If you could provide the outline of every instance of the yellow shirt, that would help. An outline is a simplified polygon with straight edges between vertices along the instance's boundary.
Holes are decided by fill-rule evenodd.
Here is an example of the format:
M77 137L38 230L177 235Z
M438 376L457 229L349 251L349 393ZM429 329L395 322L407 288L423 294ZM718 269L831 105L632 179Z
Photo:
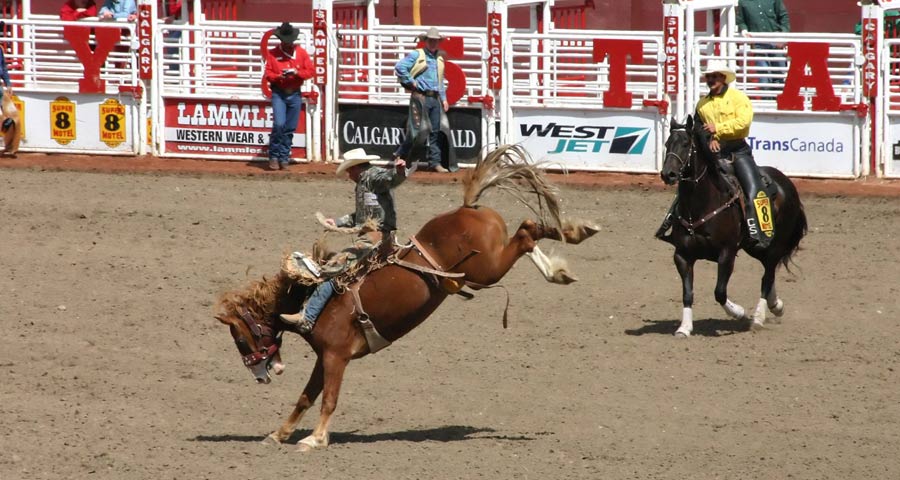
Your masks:
M747 95L734 88L727 87L721 95L707 95L698 102L696 110L704 124L713 123L717 129L713 139L724 141L743 139L748 138L753 115L752 106Z

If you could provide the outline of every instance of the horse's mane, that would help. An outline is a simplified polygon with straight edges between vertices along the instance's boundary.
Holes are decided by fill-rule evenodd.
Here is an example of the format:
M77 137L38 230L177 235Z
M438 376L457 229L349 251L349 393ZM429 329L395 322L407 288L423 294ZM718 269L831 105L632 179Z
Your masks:
M521 145L502 145L489 153L467 174L463 181L464 191L464 207L474 207L486 191L495 187L502 189L512 194L536 214L542 223L562 228L561 210L556 187L549 183L537 165L531 161L530 156ZM529 193L533 193L537 198L536 206L525 197Z
M284 295L293 282L281 271L272 279L263 276L261 280L255 280L248 287L238 290L230 291L222 294L219 300L219 306L222 314L240 317L242 307L247 309L253 318L265 318L275 313L276 299Z

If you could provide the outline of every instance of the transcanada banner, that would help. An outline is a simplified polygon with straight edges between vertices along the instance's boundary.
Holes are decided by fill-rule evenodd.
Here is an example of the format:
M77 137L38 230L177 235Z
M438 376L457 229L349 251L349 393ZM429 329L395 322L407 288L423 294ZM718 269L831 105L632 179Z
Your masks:
M861 148L855 128L856 120L852 113L839 116L798 116L763 113L755 113L748 141L758 165L775 166L787 175L842 177L855 177L854 168L861 159ZM802 117L802 126L798 124Z
M630 112L619 114L597 111L553 110L542 109L532 110L523 108L516 111L516 142L521 143L536 161L549 163L551 168L555 167L582 170L610 170L656 172L656 153L658 149L659 128L658 115L650 112Z
M191 155L224 155L250 158L259 157L267 157L269 140L272 124L272 114L270 102L264 101L212 100L206 99L165 99L165 152L174 154ZM299 115L298 126L292 141L292 159L306 159L306 127L304 106Z

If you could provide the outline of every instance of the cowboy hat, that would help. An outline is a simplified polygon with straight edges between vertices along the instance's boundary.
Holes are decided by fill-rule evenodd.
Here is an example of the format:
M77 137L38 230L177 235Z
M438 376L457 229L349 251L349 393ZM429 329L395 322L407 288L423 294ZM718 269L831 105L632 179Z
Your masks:
M436 27L430 27L426 32L419 35L418 38L421 42L427 39L433 39L442 40L444 37L441 35Z
M345 152L343 156L343 161L336 170L336 174L340 175L351 167L358 165L367 163L374 160L379 160L381 157L377 155L368 155L363 148L357 148Z
M708 60L706 69L701 73L704 77L709 74L714 73L719 73L725 75L725 83L729 84L735 80L736 76L734 71L725 60Z
M274 35L283 42L290 43L294 43L299 35L299 28L294 28L291 24L287 22L283 22L279 27L274 30Z

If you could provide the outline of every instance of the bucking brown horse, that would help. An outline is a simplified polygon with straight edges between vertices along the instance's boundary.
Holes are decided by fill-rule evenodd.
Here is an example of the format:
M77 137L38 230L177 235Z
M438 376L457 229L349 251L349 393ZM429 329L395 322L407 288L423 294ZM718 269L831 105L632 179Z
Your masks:
M547 238L577 244L597 232L597 227L584 222L572 222L562 218L556 191L520 146L503 146L489 154L464 178L464 206L433 218L416 233L409 246L399 248L386 266L368 273L357 283L331 299L321 314L312 332L303 336L318 356L310 377L294 409L285 422L264 441L282 443L291 436L300 420L322 392L323 398L319 421L313 432L298 443L301 452L327 446L329 422L336 407L345 369L350 361L372 353L372 340L366 341L366 319L386 344L399 339L424 321L447 297L465 286L477 290L498 283L521 256L528 254L548 281L565 284L575 280L558 259L550 259L537 246L537 241ZM307 292L283 272L270 279L263 278L244 290L224 295L220 302L222 312L215 317L227 325L245 364L259 383L270 383L269 369L278 374L284 370L280 355L281 333L292 328L279 320L279 314L298 312ZM525 220L510 238L500 213L478 204L483 192L496 188L509 191L531 208L538 220Z

